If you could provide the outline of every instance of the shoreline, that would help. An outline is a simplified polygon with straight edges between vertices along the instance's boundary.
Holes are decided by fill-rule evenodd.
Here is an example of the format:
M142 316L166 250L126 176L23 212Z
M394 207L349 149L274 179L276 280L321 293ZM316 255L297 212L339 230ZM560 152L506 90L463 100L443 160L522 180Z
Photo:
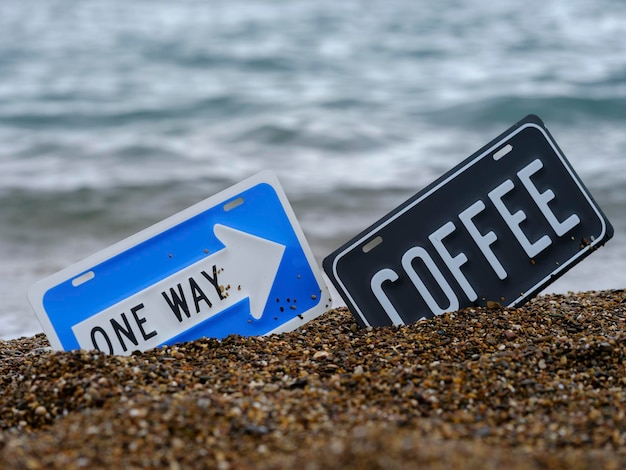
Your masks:
M265 337L228 337L221 341L204 339L120 358L90 351L51 352L44 335L0 341L0 459L7 468L292 468L296 466L306 468L532 468L577 469L626 467L626 291L620 290L541 295L520 308L469 308L408 326L359 329L346 308L333 309L293 332Z

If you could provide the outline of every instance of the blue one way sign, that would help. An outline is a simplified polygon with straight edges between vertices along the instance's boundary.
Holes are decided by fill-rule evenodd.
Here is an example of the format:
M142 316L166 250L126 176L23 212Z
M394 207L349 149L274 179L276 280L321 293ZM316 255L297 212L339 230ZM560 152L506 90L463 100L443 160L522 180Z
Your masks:
M329 294L309 247L277 178L270 172L262 172L34 285L29 292L29 299L54 349L94 349L113 354L124 354L206 336L220 338L229 334L260 335L292 330L324 312L330 307Z

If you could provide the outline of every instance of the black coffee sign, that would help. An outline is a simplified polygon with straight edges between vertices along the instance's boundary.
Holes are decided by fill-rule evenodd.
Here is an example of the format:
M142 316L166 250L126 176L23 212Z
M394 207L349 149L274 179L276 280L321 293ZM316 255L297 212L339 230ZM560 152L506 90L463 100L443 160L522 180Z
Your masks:
M485 305L492 300L506 306L521 305L609 239L613 233L612 227L575 172L540 119L531 115L522 120L464 161L327 257L323 263L325 271L361 325L377 326L408 323L473 305Z

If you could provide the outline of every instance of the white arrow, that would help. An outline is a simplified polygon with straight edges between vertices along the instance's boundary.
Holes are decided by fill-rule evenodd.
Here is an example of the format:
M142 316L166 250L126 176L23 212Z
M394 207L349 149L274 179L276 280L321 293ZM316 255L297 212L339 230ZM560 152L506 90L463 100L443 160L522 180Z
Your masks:
M285 250L285 246L217 223L214 228L215 236L226 246L222 249L75 325L72 329L82 349L99 349L104 352L119 354L129 354L135 350L146 350L161 344L247 298L250 304L250 313L255 320L262 316Z

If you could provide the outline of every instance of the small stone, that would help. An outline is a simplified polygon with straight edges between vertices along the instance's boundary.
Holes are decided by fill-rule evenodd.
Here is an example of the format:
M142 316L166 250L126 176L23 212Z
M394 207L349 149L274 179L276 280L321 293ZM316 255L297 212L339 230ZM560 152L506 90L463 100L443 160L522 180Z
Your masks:
M142 408L133 408L128 411L130 417L137 418L144 418L147 416L148 412L146 409Z
M268 426L250 424L244 429L244 433L248 434L257 435L263 435L267 434L270 430L266 427Z
M364 369L362 365L359 365L355 367L352 374L353 377L356 378L360 377L364 375Z
M265 392L275 392L279 390L280 388L281 387L277 384L273 383L267 383L269 384L265 384L262 389Z
M333 356L332 355L329 351L323 350L322 351L318 351L314 353L313 358L314 360L325 359L329 359Z

